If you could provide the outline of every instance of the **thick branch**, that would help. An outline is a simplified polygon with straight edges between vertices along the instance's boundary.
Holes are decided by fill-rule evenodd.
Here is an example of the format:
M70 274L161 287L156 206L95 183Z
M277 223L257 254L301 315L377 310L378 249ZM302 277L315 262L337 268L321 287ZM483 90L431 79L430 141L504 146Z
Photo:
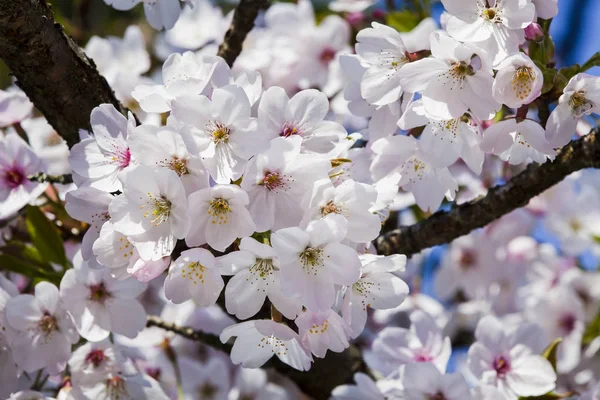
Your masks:
M273 368L296 383L303 392L317 400L328 399L332 390L337 386L352 382L353 374L360 371L367 372L360 350L356 346L351 346L342 353L329 352L324 359L315 359L310 371L305 372L297 371L274 356L263 368ZM155 316L148 316L147 327L158 327L175 333L193 341L197 341L227 353L231 352L231 344L222 344L217 336L192 329L188 327L182 327L162 320Z
M563 180L567 176L576 171L587 168L600 168L600 130L596 130L583 138L572 142L560 150L555 160L541 165L537 164L530 164L526 170L515 176L506 184L492 188L485 197L455 207L448 212L441 211L414 225L397 229L387 233L377 240L377 247L380 253L387 255L399 253L407 255L411 255L430 247L447 243L478 228L483 227L498 218L514 210L527 204L529 200Z
M6 63L16 78L18 84L55 129L67 142L70 147L78 142L78 129L89 129L89 117L93 108L103 103L110 103L125 114L124 110L106 81L98 72L94 64L54 20L50 7L45 0L0 0L0 56Z
M254 22L260 10L268 7L270 0L241 0L239 4L235 9L231 25L226 33L223 43L219 47L218 55L225 59L230 68L242 50L242 46L245 39L254 26Z

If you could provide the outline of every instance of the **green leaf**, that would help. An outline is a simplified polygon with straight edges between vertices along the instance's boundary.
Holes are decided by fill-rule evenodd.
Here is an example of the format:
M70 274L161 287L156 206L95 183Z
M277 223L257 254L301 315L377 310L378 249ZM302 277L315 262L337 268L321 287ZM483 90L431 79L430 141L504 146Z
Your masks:
M34 280L40 278L44 280L49 281L57 285L59 284L61 278L59 274L51 271L45 270L33 264L14 256L5 254L0 254L0 270L15 272Z
M600 336L600 309L595 317L587 326L582 339L583 344L587 346L589 344L595 339Z
M408 32L415 28L419 23L421 19L419 15L409 10L403 10L401 11L397 11L389 12L386 16L386 24L394 28L400 32Z
M563 339L561 338L557 338L543 351L542 356L548 360L551 364L554 370L556 371L557 353L558 346L562 343Z
M545 65L538 61L534 61L536 65L541 71L543 76L543 81L544 79L542 90L542 94L545 94L551 91L554 87L554 81L557 74L558 70L554 68L549 68Z
M600 52L596 52L588 61L585 62L581 68L581 72L587 71L589 69L595 66L600 66Z
M26 226L32 242L35 247L44 261L52 262L67 267L68 261L65 254L63 242L57 229L52 222L48 220L44 214L39 208L27 205Z

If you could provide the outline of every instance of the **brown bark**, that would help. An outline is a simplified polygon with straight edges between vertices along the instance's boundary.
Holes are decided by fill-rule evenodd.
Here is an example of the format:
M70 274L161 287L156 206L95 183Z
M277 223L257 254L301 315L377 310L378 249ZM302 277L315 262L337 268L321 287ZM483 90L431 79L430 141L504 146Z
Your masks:
M89 117L93 108L103 103L110 103L125 114L125 109L119 102L107 82L98 72L94 64L54 20L50 6L43 0L0 0L0 56L6 63L17 80L17 85L22 89L55 129L67 142L70 147L78 142L78 129L90 129Z
M226 63L231 67L236 59L242 51L243 42L248 34L254 26L254 22L260 10L267 8L269 4L269 0L240 0L239 4L235 9L232 22L226 34L223 42L219 48L218 55L225 59Z
M449 212L441 211L414 225L398 228L378 238L376 245L380 254L389 255L399 253L409 256L430 247L447 243L478 228L482 227L510 212L527 204L529 200L558 183L571 173L586 168L600 168L600 130L596 130L583 138L572 142L560 150L555 160L544 164L530 164L526 170L515 176L508 183L490 189L485 197L454 207Z

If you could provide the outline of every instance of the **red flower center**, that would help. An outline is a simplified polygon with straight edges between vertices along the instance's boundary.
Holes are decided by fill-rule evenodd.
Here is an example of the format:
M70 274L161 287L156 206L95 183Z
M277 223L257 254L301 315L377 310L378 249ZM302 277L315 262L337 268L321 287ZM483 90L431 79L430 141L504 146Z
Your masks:
M14 189L22 185L26 178L26 177L22 170L21 170L16 167L12 167L14 168L5 172L4 179L6 185L12 189Z
M94 365L94 367L97 367L103 363L107 358L103 350L101 349L96 349L87 354L86 358L85 356L85 361Z

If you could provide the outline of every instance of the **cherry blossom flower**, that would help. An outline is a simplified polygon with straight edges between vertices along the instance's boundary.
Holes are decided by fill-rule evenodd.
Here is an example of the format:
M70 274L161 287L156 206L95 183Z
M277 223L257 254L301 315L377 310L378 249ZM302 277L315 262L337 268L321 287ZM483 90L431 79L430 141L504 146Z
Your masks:
M142 109L147 112L154 112L161 113L171 111L171 103L175 98L186 94L193 93L201 94L207 89L214 74L219 68L219 60L213 57L203 57L197 56L193 53L188 51L182 54L176 53L170 55L163 65L162 70L163 85L149 84L141 84L135 87L131 95L139 102Z
M377 191L370 185L362 184L350 179L345 181L335 188L330 179L315 182L307 211L301 225L307 225L309 221L325 218L329 215L335 214L343 216L348 222L348 227L346 238L352 242L361 243L369 242L377 237L381 228L381 222L378 216L370 211L377 199Z
M109 268L109 273L113 278L121 280L126 279L132 276L141 282L148 282L160 275L169 265L170 261L170 257L164 257L157 260L148 260L142 259L135 245L123 234L115 230L114 224L109 221L103 225L98 239L94 242L93 249L94 254L98 263Z
M109 214L116 230L126 235L135 246L142 258L155 261L171 254L174 247L176 239L183 239L188 232L191 223L187 217L188 204L184 188L177 174L173 171L162 168L154 169L144 166L138 166L122 176L123 186L123 194L114 198L109 206Z
M113 344L107 339L98 342L89 342L76 349L71 356L68 363L71 373L71 381L77 385L93 384L111 373L114 369L118 369L126 360L121 348Z
M555 17L558 13L558 0L532 0L532 2L535 6L536 16L543 19L550 19Z
M390 309L398 307L404 300L409 291L408 287L405 282L393 274L404 270L406 263L406 255L396 255L387 257L364 254L359 256L362 264L361 278L351 286L347 288L344 295L343 316L348 322L352 330L351 339L356 338L362 332L367 320L367 308L380 309Z
M110 373L102 380L93 385L81 386L79 389L84 397L89 399L110 400L117 398L121 399L160 400L169 400L169 397L164 393L155 380L147 375L142 375L128 371L125 372L118 370Z
M245 237L241 241L239 246L240 250L225 255L219 258L220 273L224 275L234 275L228 282L225 292L225 303L227 311L241 319L246 319L253 316L259 311L267 296L271 302L286 318L294 319L301 310L301 306L296 300L285 295L282 291L280 283L280 264L274 249L249 237Z
M81 252L82 256L85 261L89 260L94 255L92 249L93 245L100 235L100 232L105 222L110 219L108 210L109 205L113 198L110 194L92 187L82 187L68 192L65 197L66 204L65 207L71 217L89 224L89 227L84 236L81 245Z
M237 373L233 387L229 393L229 400L262 399L284 400L288 399L288 394L284 388L268 381L267 373L262 369L248 369L242 368Z
M8 134L2 140L0 137L0 219L3 219L13 214L30 202L34 200L46 190L48 184L42 184L30 181L27 176L46 171L41 161L30 147L19 137L15 134Z
M132 100L131 93L135 86L144 81L141 75L147 72L151 68L150 57L146 49L146 45L143 34L139 27L133 25L127 28L122 39L117 37L109 37L105 39L97 36L91 37L84 50L87 56L93 60L101 75L106 78L110 86L115 92L116 97L123 102L128 102Z
M561 251L570 256L577 256L589 249L597 252L598 243L594 240L596 236L600 236L600 227L598 223L600 216L600 202L597 190L587 185L580 187L574 182L564 181L555 187L554 198L548 207L547 215L543 222L545 228L554 234L560 245Z
M559 100L558 106L551 113L546 126L546 137L553 147L561 147L568 144L576 130L577 121L585 115L600 112L600 78L588 74L582 73L574 76L569 82Z
M543 163L548 159L553 160L555 156L555 152L546 140L544 129L537 122L527 119L519 121L517 118L512 118L496 123L488 128L484 133L480 146L483 151L497 155L503 160L507 161L511 164L516 165L526 162L532 162Z
M164 40L169 47L167 55L178 52L174 50L196 50L205 46L212 42L216 42L220 44L230 23L230 17L224 17L223 12L221 8L212 4L209 0L195 0L190 2L191 7L184 7L179 18L173 28L164 33ZM162 54L162 49L157 49L157 53Z
M134 279L118 280L111 277L109 269L91 269L83 260L80 254L76 254L74 260L74 268L67 271L61 280L60 293L64 306L70 313L81 336L90 341L100 341L107 338L111 332L129 337L135 337L145 326L146 314L140 302L135 299L146 289L146 285Z
M69 148L65 140L61 138L54 128L48 122L44 117L39 117L35 118L28 118L22 121L21 125L23 129L27 134L29 144L46 167L48 174L57 175L70 174L72 171L68 161L69 152Z
M182 303L192 298L197 302L200 307L206 307L215 303L220 293L224 286L224 283L219 272L217 261L213 255L206 249L198 248L184 251L171 267L167 278L164 283L165 295L169 300L177 304Z
M550 339L563 338L562 342L558 348L557 353L557 370L562 373L570 372L578 365L581 355L581 345L582 339L585 329L585 315L582 303L574 292L564 287L559 286L547 292L543 298L528 311L528 313L533 321L543 328Z
M12 351L8 344L9 338L15 333L7 323L4 317L7 303L11 298L19 295L19 291L12 281L0 274L0 396L7 397L18 390L18 379L21 373L20 369L17 365L13 357Z
M155 167L165 168L175 171L180 178L185 188L188 195L198 190L208 187L208 174L200 158L191 154L181 135L169 127L163 127L159 128L147 125L141 125L135 129L132 135L128 138L131 154L140 164Z
M476 341L469 349L468 365L472 373L485 385L492 385L498 388L507 399L516 399L520 396L538 396L546 393L554 389L556 384L556 375L549 361L539 355L545 344L543 333L538 325L527 323L521 324L515 329L506 329L500 321L492 316L485 316L478 324L475 333Z
M488 54L480 48L467 44L461 43L444 33L434 32L431 36L431 47L432 57L422 59L405 65L398 73L398 78L403 89L410 92L422 92L424 110L430 117L441 120L448 120L458 118L470 109L473 116L485 120L490 119L501 105L489 95L493 85L493 79L491 67L488 62Z
M375 156L370 168L373 178L379 180L387 176L400 173L399 185L414 194L417 203L423 210L437 211L444 197L450 200L454 199L455 194L458 189L458 185L447 168L437 168L431 164L428 154L419 149L419 143L414 137L399 135L380 139L373 144L371 148Z
M264 135L256 131L256 120L252 118L250 104L247 96L241 88L233 85L215 89L210 100L204 96L194 96L188 95L179 97L173 101L173 114L178 121L184 125L183 132L189 134L196 145L204 164L209 171L212 178L218 183L226 184L241 177L248 159L257 153L265 144L266 139Z
M59 295L59 290L53 285L47 282L40 282L35 287L35 295L25 294L15 296L7 301L5 311L5 320L7 324L15 332L9 336L9 342L15 362L26 372L33 372L44 367L51 374L56 374L64 369L71 354L71 345L77 342L79 338L71 317L63 307Z
M487 1L479 0L471 2L466 2L459 0L441 0L444 6L450 15L446 24L446 29L451 36L460 41L467 42L476 42L483 47L490 49L490 54L496 55L495 62L496 64L510 54L518 52L518 47L523 38L523 30L534 20L535 12L535 7L530 0L495 0Z
M394 396L400 396L402 392L402 387L400 381L386 381L385 379L381 379L374 382L368 375L359 372L354 375L355 385L342 385L335 388L332 392L332 399L337 400L377 400L394 399ZM392 382L392 386L388 384Z
M321 179L327 179L330 162L313 155L300 154L302 138L295 135L289 138L276 138L271 141L268 150L258 155L250 161L242 179L241 188L247 192L250 201L248 209L256 225L256 231L260 232L295 226L299 224L304 214L302 199L305 194L312 189L314 182Z
M19 90L0 90L0 127L6 127L22 121L24 119L30 114L33 108L33 104L29 100L26 94Z
M432 399L461 400L471 400L471 394L464 378L461 374L457 373L453 374L443 374L434 364L425 362L426 363L415 363L406 365L402 378L404 400Z
M441 330L432 317L422 311L416 311L410 314L411 325L410 329L391 327L384 328L378 335L373 344L373 358L369 364L386 375L396 371L400 366L413 363L432 363L440 372L445 372L451 351L450 337L444 337Z
M338 123L324 120L329 110L329 103L325 94L314 89L300 91L290 99L282 88L272 87L264 92L258 110L258 130L263 132L271 139L278 137L288 138L292 136L298 136L302 138L301 152L335 156L338 154L332 154L341 140L346 137L346 130Z
M144 6L145 14L149 24L154 28L158 30L164 29L168 30L174 26L180 15L181 9L180 0L104 0L106 4L107 4L118 10L122 10L123 11L131 9L141 2Z
M283 362L300 371L306 371L310 369L312 357L300 344L298 334L285 325L269 320L253 320L244 322L225 328L220 336L221 342L225 343L232 337L236 337L231 353L231 361L236 365L240 364L245 368L259 368L275 354Z
M11 395L6 399L9 400L55 400L54 398L46 396L46 395L40 392L38 392L30 390L26 390L24 391L20 391Z
M345 350L349 345L348 339L351 331L350 328L340 315L330 309L330 310L322 312L314 312L307 310L301 313L295 321L298 328L303 346L311 351L313 355L320 358L324 358L328 350L339 353Z
M248 196L245 191L241 189L236 185L217 185L215 186L197 191L189 196L189 220L194 221L186 237L186 244L191 247L208 243L214 250L224 251L235 239L251 235L255 230L255 224L246 207L249 201Z
M543 76L541 71L529 57L521 52L508 57L497 66L498 73L496 75L492 89L492 94L497 101L512 108L518 108L525 104L529 104L541 94L543 83Z
M398 121L398 126L404 130L407 130L421 126L425 126L420 138L420 146L429 157L433 165L442 168L450 166L460 157L475 174L481 174L485 154L480 150L481 134L480 128L463 116L455 119L445 120L438 120L427 117L422 100L417 100L411 104Z
M471 390L472 400L505 400L506 398L503 392L498 389L494 386L486 385L481 385Z
M131 134L136 125L135 120L132 113L126 118L116 110L112 104L103 104L93 110L91 114L90 123L92 127L93 135L89 135L83 131L80 132L81 140L72 147L69 162L74 173L80 176L83 185L91 186L104 191L112 192L123 189L121 183L118 179L118 173L126 169L132 163L130 150L127 141L128 135Z
M335 284L342 285L352 285L360 278L360 262L356 253L353 249L340 243L346 233L347 227L347 221L341 216L336 214L325 219L311 222L305 230L295 227L281 229L272 234L271 241L281 263L281 287L285 293L299 298L302 304L312 311L328 311L333 304L335 293Z
M361 30L357 36L356 52L360 58L368 67L362 78L360 87L362 96L368 103L377 106L385 105L395 102L403 95L403 87L400 81L399 71L409 62L406 48L399 33L394 29L388 26L373 22L372 27Z
M182 357L178 361L181 372L182 388L186 398L202 400L227 400L230 387L230 379L229 374L225 372L228 366L221 358L212 358L205 363L201 363L186 357Z

